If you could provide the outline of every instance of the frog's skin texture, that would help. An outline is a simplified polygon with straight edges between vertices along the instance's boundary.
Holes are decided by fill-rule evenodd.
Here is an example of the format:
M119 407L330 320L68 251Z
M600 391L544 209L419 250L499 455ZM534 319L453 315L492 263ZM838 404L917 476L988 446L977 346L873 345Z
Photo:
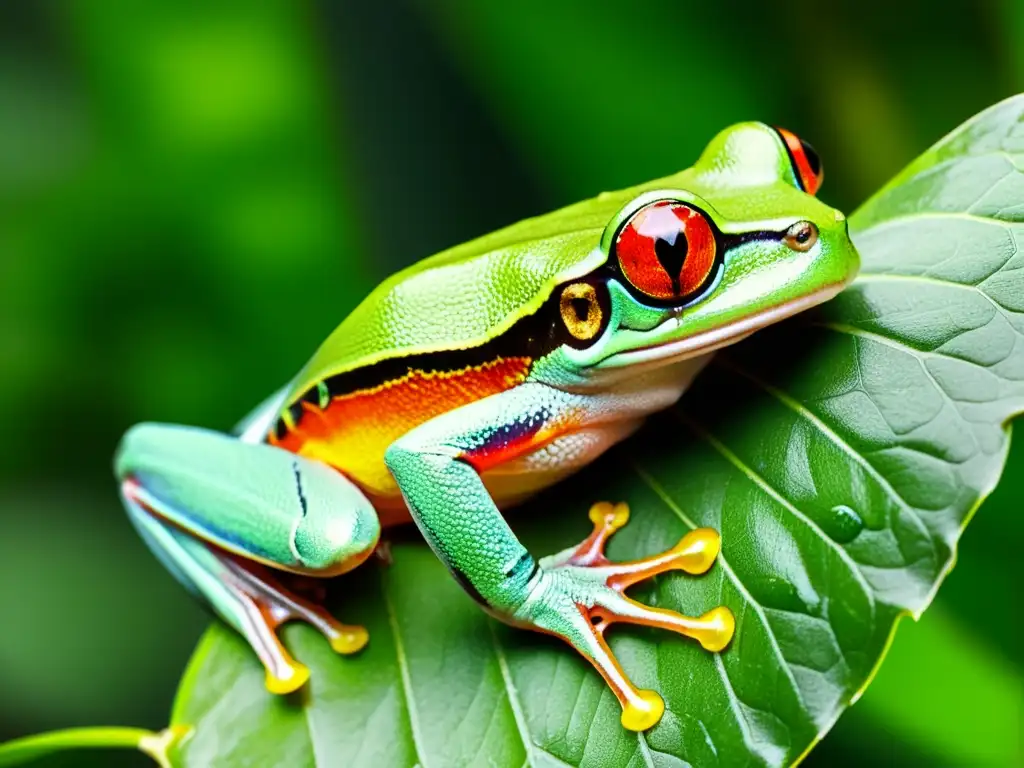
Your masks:
M714 653L729 644L735 623L727 608L711 606L699 619L649 607L624 596L627 586L670 569L701 575L711 567L721 546L716 531L698 528L670 550L638 562L613 564L602 555L606 540L629 519L625 506L599 502L589 509L595 532L577 547L538 560L519 543L500 512L575 471L636 430L646 416L674 404L716 349L835 295L855 276L859 263L842 214L815 199L822 172L814 150L786 131L746 122L717 135L694 166L674 176L590 200L516 225L429 258L385 281L341 323L292 382L254 411L233 437L191 427L143 423L125 434L115 466L130 519L165 565L247 639L266 667L268 689L281 693L298 689L310 673L281 646L275 629L286 620L303 619L320 629L339 653L355 652L368 640L363 628L342 625L318 606L285 590L272 576L274 570L329 577L357 567L375 549L381 526L413 519L451 574L484 609L509 624L557 634L592 662L621 701L623 726L640 731L656 724L665 708L657 692L635 689L604 642L604 629L616 622L643 624L686 634Z

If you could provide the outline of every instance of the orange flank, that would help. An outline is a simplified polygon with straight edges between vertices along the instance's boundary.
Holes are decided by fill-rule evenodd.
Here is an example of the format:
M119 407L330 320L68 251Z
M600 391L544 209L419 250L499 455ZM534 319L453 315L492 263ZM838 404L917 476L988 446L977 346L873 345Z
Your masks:
M385 451L399 437L432 418L472 402L509 389L524 381L529 371L531 360L525 357L499 358L487 363L454 371L425 371L412 369L405 375L377 386L334 397L324 410L309 402L302 401L303 412L295 426L279 439L271 433L268 438L269 443L333 466L355 482L376 502L399 497L399 491L384 462Z

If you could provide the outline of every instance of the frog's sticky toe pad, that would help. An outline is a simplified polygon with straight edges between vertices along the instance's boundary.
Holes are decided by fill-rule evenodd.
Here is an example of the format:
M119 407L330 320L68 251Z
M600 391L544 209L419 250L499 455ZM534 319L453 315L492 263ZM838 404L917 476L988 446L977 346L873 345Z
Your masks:
M609 502L599 502L592 505L588 514L590 520L598 529L607 528L612 532L622 528L628 523L630 513L628 505L623 502L613 504Z
M658 723L664 712L665 707L663 699L656 691L641 689L636 691L636 699L625 705L621 715L621 723L625 729L636 732L645 731Z
M735 619L731 611L722 605L705 613L698 621L700 628L694 632L694 636L705 650L712 652L722 651L730 642L735 632Z
M698 528L687 533L673 549L678 559L678 567L690 574L697 575L707 572L714 563L721 549L721 540L718 532L710 528Z
M369 637L367 630L360 626L347 626L337 632L338 633L330 638L330 644L332 649L337 653L345 655L353 654L363 649L367 644Z
M276 695L284 695L292 693L303 687L310 678L309 668L299 662L294 662L290 669L290 674L280 676L273 674L268 670L266 676L266 687L269 692Z

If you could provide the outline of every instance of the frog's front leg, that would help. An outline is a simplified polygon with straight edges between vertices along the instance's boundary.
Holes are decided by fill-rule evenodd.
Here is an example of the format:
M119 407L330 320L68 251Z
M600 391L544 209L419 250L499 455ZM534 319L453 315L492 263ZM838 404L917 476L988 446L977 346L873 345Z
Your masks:
M615 411L608 399L562 392L538 383L528 383L438 417L410 432L390 447L385 458L416 521L430 545L467 591L490 612L508 623L551 633L564 639L596 666L623 706L622 724L631 731L651 728L662 716L664 704L657 692L637 689L624 673L603 637L607 626L619 622L656 626L695 638L710 652L726 647L735 628L731 612L719 606L698 619L647 606L624 596L626 587L659 573L676 569L699 575L711 567L719 551L718 533L706 528L689 532L673 549L645 560L613 565L602 555L607 537L626 522L628 509L599 503L590 509L596 531L579 546L537 562L515 537L484 487L480 475L489 468L528 453L586 424L590 428Z
M267 445L248 443L213 431L168 425L144 424L132 428L122 440L115 466L128 515L146 542L180 582L207 601L222 618L244 636L264 664L268 689L278 694L294 691L309 678L308 668L292 659L275 634L279 625L291 619L305 620L323 633L338 653L358 651L368 640L364 628L340 624L323 609L289 592L272 578L270 568L315 576L332 576L355 567L372 552L380 532L377 516L366 498L346 478L325 465Z

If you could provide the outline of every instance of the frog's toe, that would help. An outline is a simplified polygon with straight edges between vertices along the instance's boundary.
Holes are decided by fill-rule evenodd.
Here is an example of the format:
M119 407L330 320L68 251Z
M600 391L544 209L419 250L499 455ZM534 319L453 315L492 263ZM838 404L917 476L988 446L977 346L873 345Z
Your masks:
M564 565L593 566L609 564L605 554L605 548L610 537L617 531L626 525L629 519L629 506L623 502L615 503L604 501L593 504L590 509L588 515L594 526L593 532L578 545L542 561L544 567L556 567Z
M310 675L309 668L293 659L286 669L279 671L272 671L270 667L266 668L265 684L268 691L276 695L285 695L293 693L303 687L309 679Z
M368 643L369 635L365 627L336 624L335 628L336 634L328 639L332 648L336 653L347 655L358 652Z
M716 607L699 617L690 617L670 610L650 607L615 591L600 594L595 605L586 612L591 621L601 632L614 623L623 623L653 627L670 631L696 640L706 651L719 652L729 644L735 632L735 621L731 611L723 606Z
M646 730L657 724L663 715L665 707L662 697L655 691L642 689L638 691L637 701L628 703L624 708L620 719L623 726L628 730L637 732Z
M309 624L323 634L335 652L346 655L356 653L368 643L368 633L364 627L344 624L335 619L324 607L287 589L257 565L232 559L228 559L229 567L235 577L233 581L236 590L255 606L258 616L253 618L253 622L263 624L258 633L264 640L274 639L272 646L281 646L276 640L276 630L284 623L295 620ZM268 688L273 691L277 688L287 689L297 677L291 674L278 675L271 665L265 663L268 673ZM269 682L272 676L280 681L271 686Z
M602 504L592 506L590 517L595 526L591 535L578 546L541 562L542 574L531 596L517 614L517 619L565 639L594 664L618 698L623 709L621 723L629 730L644 730L659 722L665 704L656 692L636 688L625 674L604 638L605 630L614 623L626 623L666 629L696 640L706 651L723 651L735 633L735 620L729 608L719 606L696 618L665 609L648 606L625 595L626 588L660 573L679 570L695 575L707 573L720 552L720 538L714 530L703 528L692 530L674 547L653 557L622 563L610 563L603 553L608 538L628 521L629 511L625 504Z
M620 590L659 574L676 570L680 570L693 575L700 575L707 572L716 560L721 548L719 533L709 528L698 528L689 532L672 548L652 557L622 563L608 564L601 569L607 574L608 585Z
M352 654L362 649L368 641L368 635L364 627L341 624L322 607L296 595L279 584L268 575L254 573L255 566L230 560L229 568L235 577L230 581L239 603L245 607L240 628L258 655L266 670L266 689L273 694L285 695L298 691L309 679L311 673L305 665L293 659L278 637L277 631L281 625L289 621L298 620L311 625L323 634L334 651L340 654Z

